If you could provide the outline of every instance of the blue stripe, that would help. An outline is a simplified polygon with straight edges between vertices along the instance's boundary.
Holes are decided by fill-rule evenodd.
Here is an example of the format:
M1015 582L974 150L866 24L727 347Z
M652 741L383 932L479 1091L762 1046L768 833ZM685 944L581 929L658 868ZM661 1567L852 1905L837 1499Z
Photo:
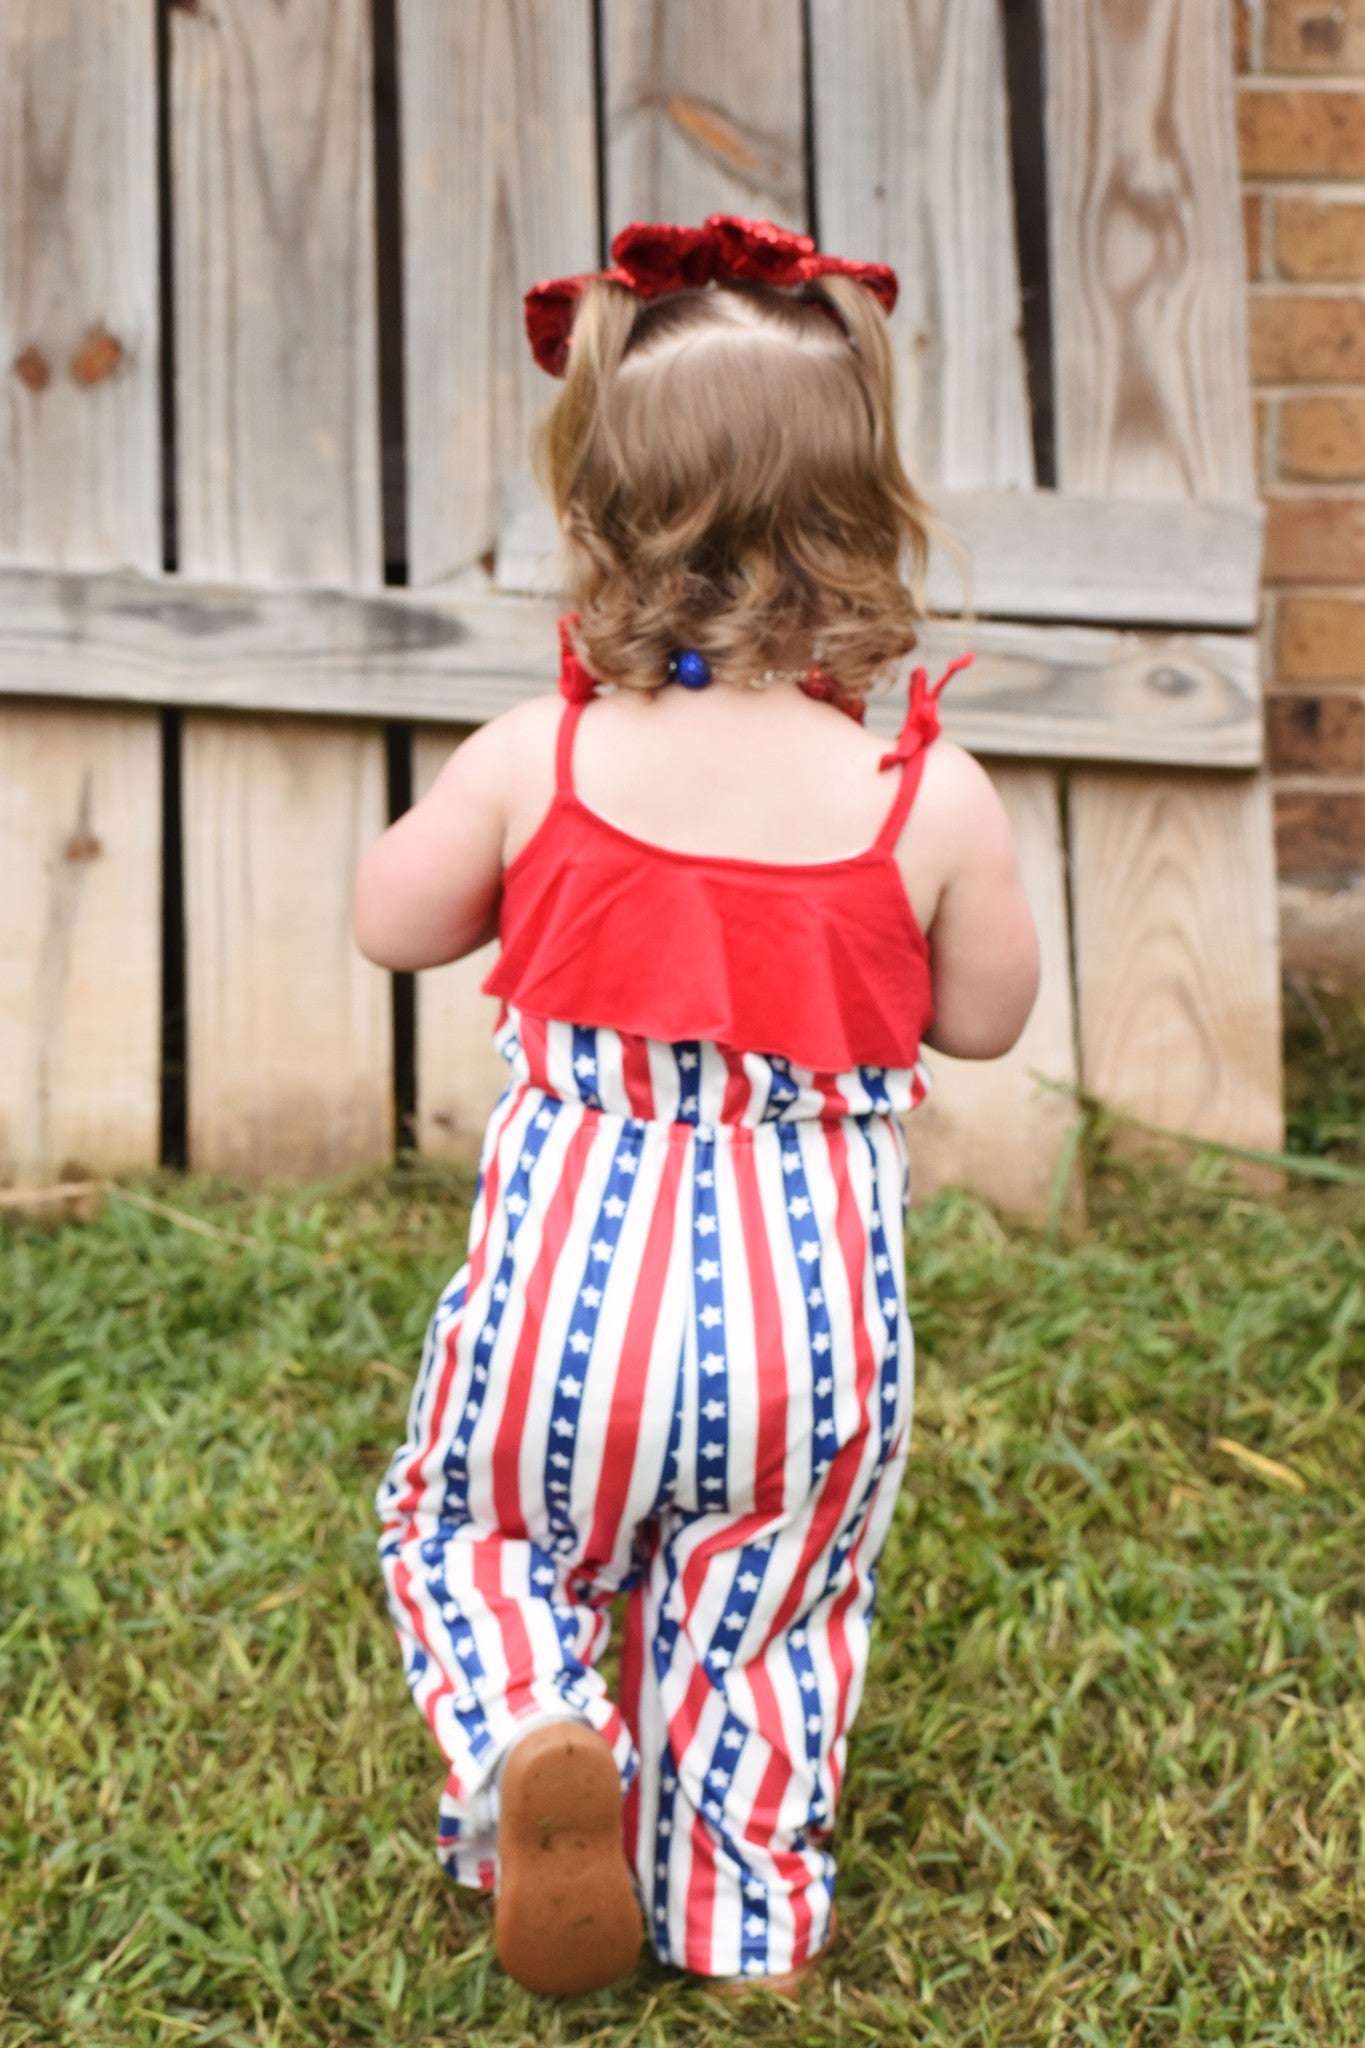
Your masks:
M800 1092L799 1086L791 1077L788 1061L772 1056L768 1061L770 1076L770 1089L764 1108L762 1121L767 1122L782 1120L787 1109L797 1102Z
M639 1126L629 1123L622 1128L591 1234L586 1261L578 1284L553 1397L543 1477L553 1550L566 1554L576 1548L577 1534L570 1512L574 1456L588 1368L596 1337L606 1284L621 1235L632 1189L637 1181L642 1142Z
M681 1041L671 1047L678 1071L679 1103L676 1121L695 1124L700 1121L701 1047L699 1041Z
M833 1342L823 1283L822 1244L810 1196L799 1136L794 1126L785 1124L779 1133L784 1179L784 1199L791 1243L803 1290L812 1370L812 1485L819 1481L829 1469L838 1442L834 1411Z
M574 1085L578 1099L588 1106L600 1109L602 1105L599 1087L599 1060L596 1030L574 1025L572 1031Z
M716 1142L713 1135L698 1136L693 1145L692 1257L694 1308L698 1354L696 1470L698 1503L702 1510L712 1512L725 1508L728 1501L728 1365L721 1258L721 1243L715 1182Z

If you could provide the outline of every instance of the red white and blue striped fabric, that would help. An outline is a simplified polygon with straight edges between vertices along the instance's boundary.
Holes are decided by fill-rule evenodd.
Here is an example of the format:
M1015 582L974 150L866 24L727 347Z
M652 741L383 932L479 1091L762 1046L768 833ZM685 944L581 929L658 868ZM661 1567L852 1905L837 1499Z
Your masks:
M817 1075L701 1042L670 1045L508 1013L500 1039L513 1073L486 1137L467 1260L432 1319L406 1432L378 1494L385 1581L412 1692L449 1765L437 1836L444 1865L460 1882L495 1883L496 1769L517 1734L545 1716L581 1715L611 1743L627 1786L627 1836L655 1949L662 1960L709 1975L782 1973L818 1950L828 1934L834 1870L828 1842L866 1662L876 1569L905 1458L914 1368L901 1256L906 1162L895 1116L925 1094L922 1068ZM594 1668L607 1639L609 1601L629 1590L619 1703Z

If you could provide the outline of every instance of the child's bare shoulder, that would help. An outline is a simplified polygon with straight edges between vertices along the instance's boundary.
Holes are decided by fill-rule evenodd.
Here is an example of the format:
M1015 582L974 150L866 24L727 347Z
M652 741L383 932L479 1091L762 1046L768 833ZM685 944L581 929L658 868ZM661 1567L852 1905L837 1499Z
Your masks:
M546 694L519 703L481 724L455 746L441 770L434 790L452 799L463 801L473 786L506 799L528 772L537 779L553 771L555 740L564 703L561 696Z
M940 737L928 750L914 812L923 825L951 838L969 841L982 831L995 832L1008 827L1002 802L989 774L974 756L953 741Z
M919 791L897 850L898 860L915 895L925 892L933 899L953 883L973 875L985 880L1013 876L1015 866L1013 835L1003 803L987 771L968 751L943 737L928 749Z

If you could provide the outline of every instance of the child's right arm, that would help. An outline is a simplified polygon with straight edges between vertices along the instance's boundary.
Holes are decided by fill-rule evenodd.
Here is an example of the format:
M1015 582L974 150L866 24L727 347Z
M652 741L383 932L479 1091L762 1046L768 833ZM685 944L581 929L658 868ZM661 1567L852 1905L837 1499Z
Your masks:
M928 927L935 1015L925 1041L930 1047L959 1058L999 1057L1016 1043L1032 1011L1039 982L1039 951L1034 921L1022 888L1010 825L1002 804L987 774L969 754L943 739L930 749L912 821L910 854L922 870L925 862L940 879L937 905Z

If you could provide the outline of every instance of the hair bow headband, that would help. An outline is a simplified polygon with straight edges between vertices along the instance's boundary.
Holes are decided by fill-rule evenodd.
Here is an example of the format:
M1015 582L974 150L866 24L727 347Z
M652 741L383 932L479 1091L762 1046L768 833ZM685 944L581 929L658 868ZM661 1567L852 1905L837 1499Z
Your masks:
M713 214L699 227L659 223L632 223L620 231L611 245L612 269L537 283L524 295L526 330L536 362L552 375L563 375L567 366L569 339L578 300L586 284L596 278L626 286L644 300L713 282L751 280L787 289L826 275L848 275L873 293L889 314L896 304L899 280L887 264L856 262L817 251L811 238L763 220L748 220L734 215Z

